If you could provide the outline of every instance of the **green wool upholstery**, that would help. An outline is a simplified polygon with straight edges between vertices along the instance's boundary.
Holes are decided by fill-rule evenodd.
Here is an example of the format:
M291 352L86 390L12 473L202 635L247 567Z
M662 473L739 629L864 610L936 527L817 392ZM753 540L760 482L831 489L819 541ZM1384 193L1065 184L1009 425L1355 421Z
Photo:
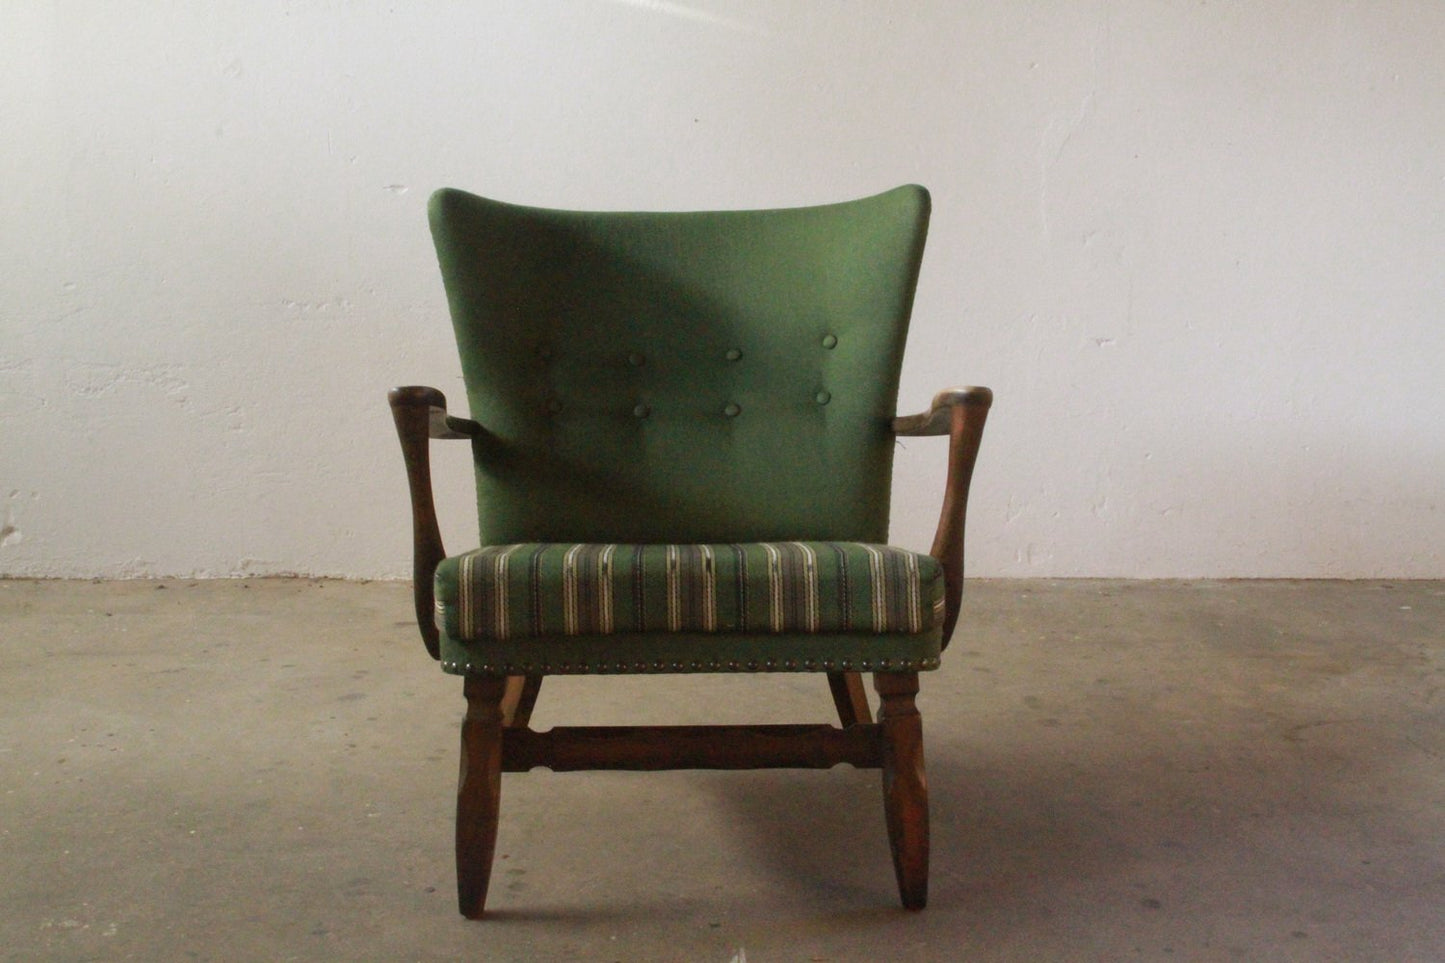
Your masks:
M467 641L608 635L618 632L923 634L942 622L943 572L935 558L896 548L856 543L787 542L714 545L541 543L486 547L445 561L437 571L436 598L440 620L449 636Z
M795 540L886 542L896 399L904 342L929 214L928 192L913 185L851 203L785 210L687 213L583 213L519 207L446 189L431 198L430 218L458 343L472 417L486 429L474 442L481 545L527 542L712 543Z
M886 547L898 376L930 210L925 189L909 185L855 202L784 210L680 213L593 213L521 207L445 189L431 197L431 224L455 329L472 418L482 429L472 437L482 549L442 561L434 579L443 667L457 673L920 669L937 666L943 623L943 574L933 557Z

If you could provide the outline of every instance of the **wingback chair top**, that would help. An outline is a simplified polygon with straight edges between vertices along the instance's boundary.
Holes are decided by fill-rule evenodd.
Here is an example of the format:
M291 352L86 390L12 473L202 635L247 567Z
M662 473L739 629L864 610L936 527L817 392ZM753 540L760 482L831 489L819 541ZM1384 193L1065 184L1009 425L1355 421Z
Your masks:
M521 542L722 543L781 539L883 542L887 540L894 415L903 349L929 214L927 191L911 185L855 202L789 210L691 213L581 213L513 206L448 189L434 195L429 209L473 418L487 429L474 441L481 545Z
M842 763L882 769L886 819L900 897L907 908L922 908L927 896L928 816L920 716L914 703L919 671L936 668L959 612L967 490L992 395L986 388L945 389L922 414L895 418L901 361L929 216L928 192L909 185L862 200L808 208L694 213L596 213L521 207L446 189L432 196L429 213L460 354L472 418L450 416L440 390L417 386L392 389L390 399L407 467L413 514L415 603L421 635L446 672L463 676L466 701L456 828L458 908L471 919L483 913L497 835L501 773L527 770L827 767ZM826 672L840 725L561 727L537 733L527 725L544 675L732 671ZM893 446L900 435L948 435L948 475L938 529L928 554L887 545ZM429 438L470 439L474 452L480 548L446 558L431 493ZM859 673L872 671L880 702L875 719Z

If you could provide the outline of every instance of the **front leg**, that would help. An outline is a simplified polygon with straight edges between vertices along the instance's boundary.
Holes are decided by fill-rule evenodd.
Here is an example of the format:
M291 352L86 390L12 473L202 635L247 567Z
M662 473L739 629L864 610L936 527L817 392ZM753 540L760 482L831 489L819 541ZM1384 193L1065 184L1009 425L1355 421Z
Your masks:
M917 672L875 673L874 685L881 698L879 713L883 744L883 788L886 820L896 877L903 906L912 910L922 910L926 904L929 866L929 818L927 785L924 760L921 717L915 705L918 682Z
M502 702L508 682L504 676L467 676L464 683L467 711L461 729L461 750L456 827L456 856L459 911L468 919L480 919L484 909L495 851L499 813L503 727Z

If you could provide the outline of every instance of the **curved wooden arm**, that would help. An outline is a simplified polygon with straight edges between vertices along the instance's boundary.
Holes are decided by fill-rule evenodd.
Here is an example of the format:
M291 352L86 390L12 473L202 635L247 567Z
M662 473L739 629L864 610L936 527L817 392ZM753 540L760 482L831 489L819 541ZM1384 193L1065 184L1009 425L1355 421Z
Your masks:
M434 387L406 386L392 389L388 395L406 467L412 508L414 556L413 573L415 607L419 629L428 652L435 659L439 659L439 634L435 624L433 578L437 565L445 556L432 493L429 457L429 439L462 439L482 434L482 429L476 422L447 415L445 396Z
M951 435L952 415L954 408L961 406L982 410L981 421L993 402L993 394L990 388L970 386L946 389L936 394L928 411L916 415L895 417L892 422L892 429L897 436Z
M943 630L943 647L947 646L957 621L962 594L964 533L969 488L987 416L993 400L993 392L984 386L946 389L935 396L929 411L916 415L894 418L892 425L894 432L900 436L949 435L950 439L947 481L941 514L930 554L941 562L945 577L945 620Z

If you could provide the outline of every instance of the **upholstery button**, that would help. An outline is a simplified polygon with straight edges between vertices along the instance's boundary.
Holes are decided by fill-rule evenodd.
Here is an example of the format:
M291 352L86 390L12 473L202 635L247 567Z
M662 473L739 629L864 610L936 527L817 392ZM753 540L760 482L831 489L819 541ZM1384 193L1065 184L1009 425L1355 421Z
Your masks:
M742 352L738 349L734 348L728 350L725 354L725 359L731 362L738 361L742 356Z
M821 390L816 393L815 398L816 402L820 405L827 405L831 400L831 394L825 390Z
M735 403L728 403L723 410L724 415L728 417L734 417L738 415L741 410L740 406Z
M640 419L648 417L650 414L650 407L644 404L637 404L633 410L633 415Z
M547 411L554 414L559 413L562 409L562 402L556 398L550 398L546 403L546 407Z
M633 353L628 356L628 363L634 367L641 367L645 362L645 356L640 353Z
M832 349L836 347L838 340L836 336L832 334L827 334L822 339L822 346L827 349Z

